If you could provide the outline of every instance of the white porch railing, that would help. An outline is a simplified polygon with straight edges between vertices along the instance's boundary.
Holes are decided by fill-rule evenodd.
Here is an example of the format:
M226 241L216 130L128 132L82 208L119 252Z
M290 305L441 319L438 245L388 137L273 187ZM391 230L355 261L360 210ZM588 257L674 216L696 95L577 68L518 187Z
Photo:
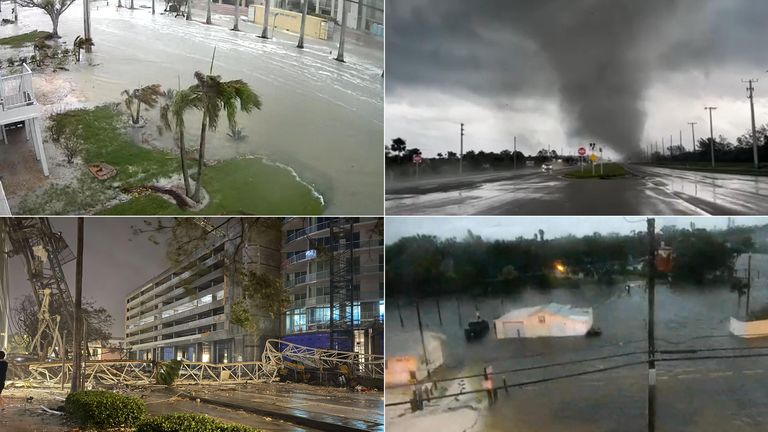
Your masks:
M8 76L0 76L0 110L5 111L11 110L15 108L36 104L32 83L32 72L26 64L22 64L22 73Z

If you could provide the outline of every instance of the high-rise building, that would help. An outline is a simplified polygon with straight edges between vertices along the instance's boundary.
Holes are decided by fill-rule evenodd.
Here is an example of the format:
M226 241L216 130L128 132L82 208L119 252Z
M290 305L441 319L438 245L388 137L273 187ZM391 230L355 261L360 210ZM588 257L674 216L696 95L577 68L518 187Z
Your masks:
M278 321L253 302L248 303L249 313L254 319L254 328L247 332L232 320L232 310L239 305L238 300L243 298L241 278L237 277L234 262L236 255L244 268L279 278L280 252L280 227L276 225L252 228L246 238L242 234L242 227L238 219L233 218L220 227L210 227L211 231L202 241L203 245L188 257L128 294L126 301L125 329L130 358L164 360L178 359L219 363L260 360L266 339L278 335Z
M384 280L383 218L372 218L297 217L283 219L283 261L281 271L285 287L289 291L291 306L286 312L281 323L281 339L300 345L369 354L383 354Z

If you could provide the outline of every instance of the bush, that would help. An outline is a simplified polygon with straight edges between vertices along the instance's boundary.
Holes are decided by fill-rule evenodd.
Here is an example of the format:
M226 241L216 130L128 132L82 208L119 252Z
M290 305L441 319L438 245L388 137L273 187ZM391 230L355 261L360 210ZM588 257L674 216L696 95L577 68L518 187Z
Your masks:
M238 424L227 424L213 418L202 415L192 414L172 414L145 419L137 428L135 432L258 432L257 429Z
M179 375L182 364L181 360L172 360L160 364L157 379L158 384L166 385L170 386L175 382Z
M64 407L66 413L72 417L83 427L94 427L100 429L105 429L123 427L135 427L146 415L146 407L143 401L138 398L105 391L78 391L67 396Z

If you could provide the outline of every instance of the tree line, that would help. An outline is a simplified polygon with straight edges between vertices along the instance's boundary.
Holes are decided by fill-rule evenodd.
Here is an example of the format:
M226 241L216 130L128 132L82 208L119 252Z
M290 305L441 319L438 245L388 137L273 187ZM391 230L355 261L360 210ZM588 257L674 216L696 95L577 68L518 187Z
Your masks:
M429 235L418 235L405 237L386 247L386 283L388 295L426 297L460 292L467 294L507 294L528 287L547 289L563 283L577 285L571 277L557 278L555 264L565 265L568 275L582 275L585 279L611 283L633 274L645 274L648 249L647 233L643 230L633 231L629 234L608 234L594 233L583 237L571 236L547 239L544 230L537 230L532 236L506 240L486 240L469 231L463 239L452 238L444 239ZM768 231L768 227L736 227L720 231L665 226L657 238L673 248L674 260L670 276L675 280L700 284L715 280L727 280L732 275L735 256L740 253L768 251L768 246L763 242L756 243L752 238L756 230Z
M727 137L720 135L713 139L709 137L697 139L695 149L687 148L683 145L669 145L659 149L656 145L649 147L650 159L654 162L710 162L713 145L716 162L733 163L753 163L753 135L751 129L736 138L735 142L731 142ZM764 124L756 128L758 159L762 161L768 160L768 124Z

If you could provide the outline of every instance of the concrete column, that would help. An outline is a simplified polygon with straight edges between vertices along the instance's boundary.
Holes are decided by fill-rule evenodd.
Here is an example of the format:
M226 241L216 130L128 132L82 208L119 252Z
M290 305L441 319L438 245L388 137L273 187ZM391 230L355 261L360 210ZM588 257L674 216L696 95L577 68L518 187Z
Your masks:
M4 124L0 124L0 128L2 131L2 139L5 144L8 144L8 141Z
M46 177L49 176L49 171L46 157L45 155L39 118L34 118L30 120L32 122L34 130L34 137L35 145L38 146L39 152L39 156L43 170L43 172Z
M27 141L29 141L31 136L30 135L30 124L29 120L25 120L24 122L24 126L26 138Z

